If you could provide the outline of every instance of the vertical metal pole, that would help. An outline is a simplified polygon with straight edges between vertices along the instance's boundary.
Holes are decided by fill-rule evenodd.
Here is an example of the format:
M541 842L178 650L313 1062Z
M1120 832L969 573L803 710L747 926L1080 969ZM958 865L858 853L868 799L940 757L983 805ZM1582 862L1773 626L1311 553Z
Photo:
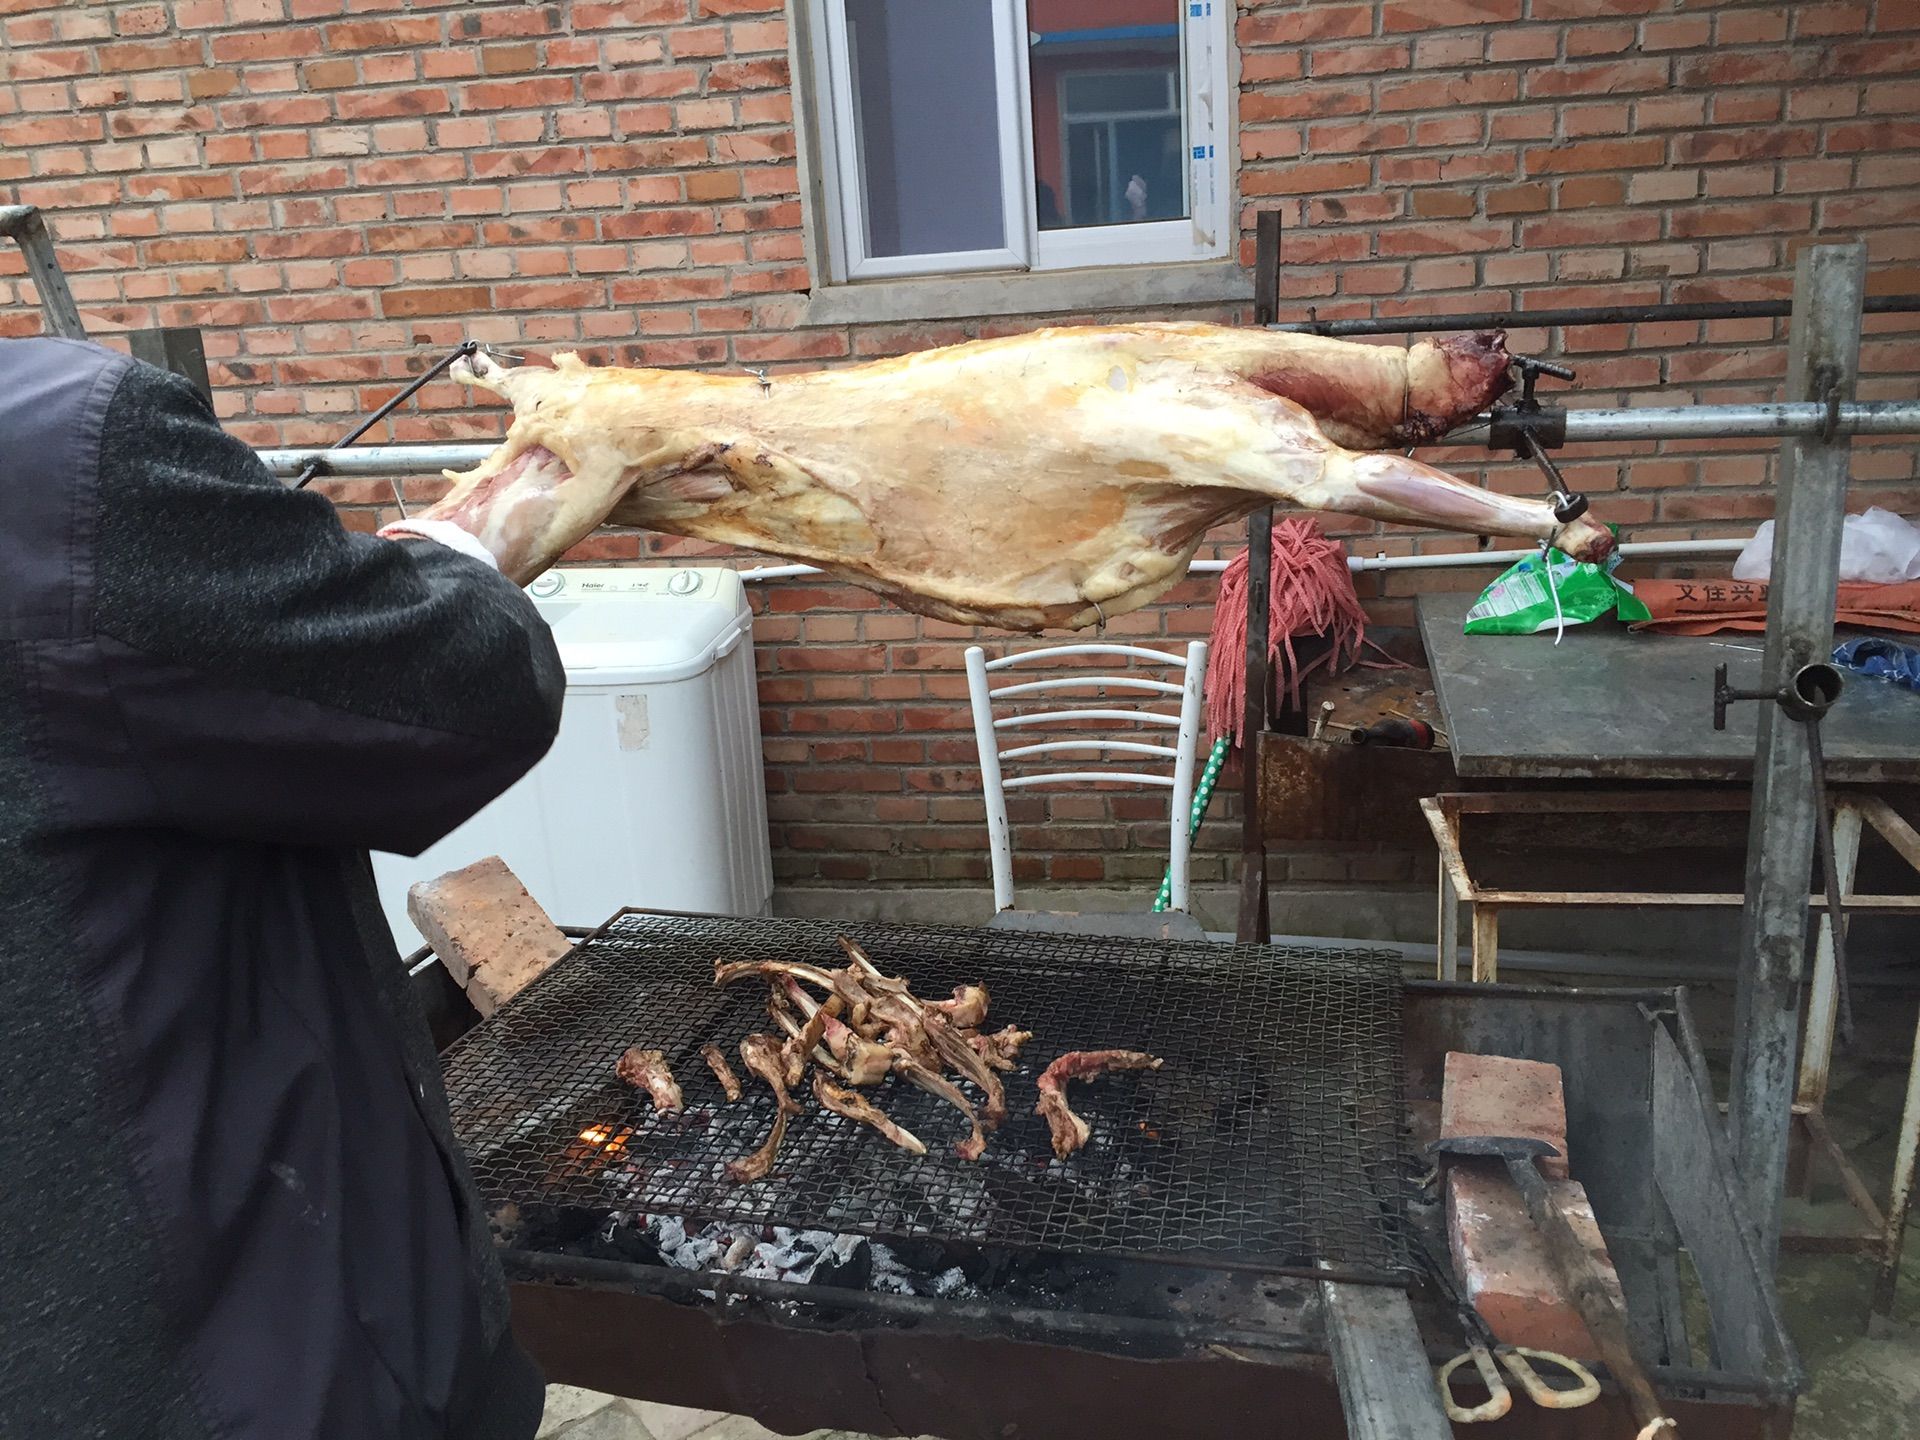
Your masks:
M1264 505L1249 518L1246 635L1244 667L1244 712L1241 739L1243 835L1241 881L1235 936L1239 944L1268 944L1271 938L1264 831L1260 801L1260 769L1261 737L1266 728L1271 678L1268 660L1273 507Z
M1266 727L1271 678L1267 663L1273 506L1258 508L1248 520L1247 622L1244 673L1244 721L1240 741L1243 772L1242 818L1243 834L1239 905L1236 920L1236 940L1243 944L1268 944L1271 934L1267 890L1265 842L1259 799L1260 736ZM1276 321L1281 243L1281 217L1276 210L1257 214L1254 323L1263 327Z
M1816 821L1806 732L1771 703L1759 707L1729 1108L1731 1140L1762 1256L1770 1263L1777 1254L1794 1090L1799 995L1805 952L1809 883ZM1850 455L1848 437L1789 439L1780 458L1762 687L1777 688L1799 668L1831 652L1840 542ZM1810 245L1800 252L1796 269L1786 401L1822 403L1851 400L1856 380L1866 259L1863 245Z
M50 234L38 209L34 206L0 205L0 235L15 239L24 253L30 276L38 292L46 314L50 333L72 339L86 339L86 332L75 303L57 259Z
M130 353L137 359L186 378L211 406L213 398L201 330L190 328L159 328L129 332L128 337Z

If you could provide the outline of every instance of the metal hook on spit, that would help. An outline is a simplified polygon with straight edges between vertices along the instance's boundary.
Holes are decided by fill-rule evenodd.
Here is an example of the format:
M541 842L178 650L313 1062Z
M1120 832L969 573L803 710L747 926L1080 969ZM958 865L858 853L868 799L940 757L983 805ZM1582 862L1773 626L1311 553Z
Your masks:
M468 340L461 343L370 414L366 419L329 449L342 449L355 442L426 385L436 379L456 362L487 350L479 342ZM325 452L311 456L290 488L303 490L312 480L330 471ZM394 496L403 518L407 512L398 477L389 476Z

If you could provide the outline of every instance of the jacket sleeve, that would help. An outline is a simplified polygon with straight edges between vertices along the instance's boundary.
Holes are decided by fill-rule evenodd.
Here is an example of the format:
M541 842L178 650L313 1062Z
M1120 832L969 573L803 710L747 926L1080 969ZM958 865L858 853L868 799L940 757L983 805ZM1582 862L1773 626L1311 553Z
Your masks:
M543 755L556 733L564 681L553 639L526 596L482 562L430 541L381 539L347 532L323 496L291 491L271 476L247 447L224 433L207 405L186 382L149 366L131 365L108 408L102 436L91 627L98 667L158 823L210 836L419 853L511 784Z

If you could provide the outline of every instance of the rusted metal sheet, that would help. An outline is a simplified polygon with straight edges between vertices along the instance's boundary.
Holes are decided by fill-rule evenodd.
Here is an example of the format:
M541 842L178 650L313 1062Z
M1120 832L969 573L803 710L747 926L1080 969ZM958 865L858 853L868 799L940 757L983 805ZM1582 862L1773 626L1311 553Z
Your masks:
M1293 1440L1343 1440L1349 1434L1331 1364L1325 1357L1199 1346L1170 1357L1137 1356L923 1325L818 1331L785 1324L760 1306L729 1313L602 1285L516 1284L513 1297L515 1331L551 1381L658 1402L747 1415L784 1435L836 1428L886 1436L939 1436L946 1440L1102 1440L1145 1434L1206 1436L1271 1432L1279 1415ZM1791 1403L1723 1387L1715 1395L1676 1393L1665 1372L1656 1375L1688 1440L1786 1440ZM1525 1404L1500 1422L1472 1427L1484 1440L1615 1440L1634 1431L1625 1401L1611 1391L1581 1410L1553 1412Z
M1425 847L1431 840L1418 801L1450 788L1454 777L1447 753L1368 745L1361 747L1269 733L1261 736L1259 790L1261 830L1267 844L1375 844L1385 847Z

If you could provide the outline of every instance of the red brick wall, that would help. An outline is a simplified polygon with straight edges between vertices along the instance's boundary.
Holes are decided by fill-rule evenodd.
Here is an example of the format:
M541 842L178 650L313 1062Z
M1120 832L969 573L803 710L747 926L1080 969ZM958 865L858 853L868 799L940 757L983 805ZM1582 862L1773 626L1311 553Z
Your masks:
M452 0L197 0L128 4L0 0L0 194L45 206L88 325L100 335L156 324L203 327L224 418L254 443L324 441L460 337L654 366L828 363L1017 327L1001 322L797 330L806 285L784 20L780 0L623 0L565 5ZM1795 247L1811 234L1866 239L1878 291L1920 291L1920 3L1910 0L1784 5L1665 0L1384 0L1241 5L1243 213L1273 205L1286 217L1284 308L1324 315L1785 294ZM764 717L780 873L786 883L979 883L983 841L958 660L970 632L904 615L847 588L788 582L760 590ZM1577 363L1585 403L1770 398L1784 370L1783 325L1765 321L1514 333L1515 347ZM1631 538L1742 533L1770 507L1766 446L1695 443L1570 455L1567 472ZM1019 810L1029 877L1153 886L1159 867L1150 804L1065 797ZM398 440L497 435L500 419L446 384L392 424ZM1868 397L1912 395L1920 351L1914 328L1879 320L1863 356ZM1861 449L1857 501L1920 510L1910 445ZM1165 604L1117 623L1125 634L1172 639L1206 632L1211 583L1189 582ZM1405 878L1405 858L1301 856L1295 880ZM16 253L0 253L0 336L38 328ZM1472 542L1336 523L1362 550L1456 549ZM1413 579L1361 582L1383 626L1409 624ZM373 525L385 484L341 481L332 487L353 525ZM624 562L666 549L637 535L601 535L583 558ZM1228 877L1218 835L1195 861L1199 881ZM1495 466L1490 483L1537 491L1534 475ZM1483 584L1471 571L1425 576L1426 584Z

